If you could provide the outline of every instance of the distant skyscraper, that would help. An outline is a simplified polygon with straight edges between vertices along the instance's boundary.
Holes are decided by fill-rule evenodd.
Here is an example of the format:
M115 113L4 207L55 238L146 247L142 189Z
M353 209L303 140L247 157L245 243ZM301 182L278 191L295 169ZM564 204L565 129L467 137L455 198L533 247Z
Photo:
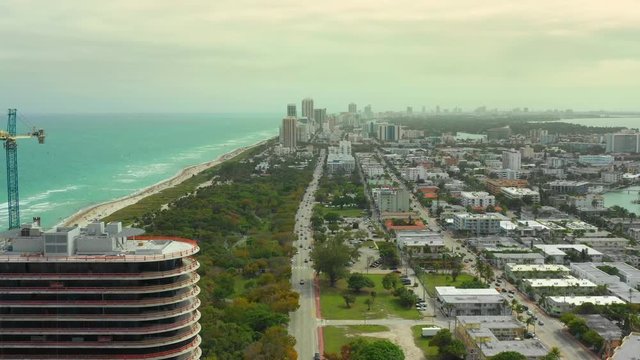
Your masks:
M288 117L283 118L282 123L282 144L283 146L291 149L295 149L297 142L297 121L295 117Z
M314 103L313 99L309 98L306 98L302 100L301 116L303 117L307 117L310 121L317 121L317 119L314 119Z
M425 113L426 112L426 108L423 104L422 109L422 113Z
M350 103L348 106L348 112L353 114L357 113L357 107L355 103Z
M513 149L509 149L511 150L503 151L502 156L502 161L503 169L520 170L521 168L521 155L520 151Z
M290 117L297 117L297 115L296 104L288 104L287 107L287 116Z
M407 110L406 111L407 115L411 115L413 114L413 110L411 106L407 106Z
M373 118L372 108L371 105L368 105L364 107L364 117L367 119L369 119Z
M321 126L326 120L326 108L321 108L323 109L314 109L314 113L313 116L314 120L317 125L317 126Z

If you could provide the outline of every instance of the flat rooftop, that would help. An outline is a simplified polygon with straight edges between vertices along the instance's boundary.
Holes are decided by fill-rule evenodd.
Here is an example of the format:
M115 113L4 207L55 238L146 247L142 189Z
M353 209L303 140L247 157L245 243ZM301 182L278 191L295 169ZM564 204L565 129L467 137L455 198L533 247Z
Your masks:
M482 339L482 341L479 345L481 352L487 357L495 356L499 353L507 351L512 351L517 352L527 357L536 358L544 356L548 353L548 349L537 339L515 339L499 340L493 331L500 331L502 339L506 330L512 330L514 334L524 331L524 325L510 316L458 316L457 320L464 329L470 338L476 341Z
M523 279L523 281L528 283L531 287L535 288L540 287L596 287L597 285L589 280L583 279L579 279L570 276L565 278L559 279Z
M453 287L435 287L437 296L446 303L457 304L476 303L495 304L499 304L503 303L504 299L494 288L476 289L460 289Z
M560 304L564 303L569 304L575 306L579 306L585 303L591 303L597 305L625 304L626 303L619 298L615 296L549 296L548 299L555 303Z
M602 256L602 253L592 248L585 245L579 244L546 244L544 245L533 245L537 248L543 251L546 255L555 256L563 256L568 254L563 250L569 250L571 249L580 252L586 249L588 256Z
M509 263L505 266L512 272L527 272L531 271L550 272L570 272L569 268L563 265L549 264L519 264Z
M640 355L638 349L640 349L640 332L634 332L624 338L622 344L615 350L611 360L640 360Z

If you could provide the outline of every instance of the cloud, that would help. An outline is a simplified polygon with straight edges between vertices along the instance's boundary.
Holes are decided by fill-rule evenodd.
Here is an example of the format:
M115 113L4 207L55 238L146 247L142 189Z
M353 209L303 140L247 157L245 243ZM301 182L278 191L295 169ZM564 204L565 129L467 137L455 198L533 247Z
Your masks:
M468 103L471 107L486 97L499 101L493 106L510 106L527 99L544 104L549 85L576 90L562 95L567 104L583 104L585 98L597 100L597 92L632 86L630 79L640 78L640 70L634 60L640 58L640 8L635 0L619 0L607 3L591 0L558 2L537 0L507 1L498 0L412 1L329 0L320 2L285 0L266 1L250 0L183 1L163 0L83 0L29 1L7 0L0 3L0 79L0 98L35 106L33 96L50 99L45 107L104 109L118 103L136 111L150 111L158 106L179 111L195 107L209 111L212 96L229 111L242 107L261 107L273 100L275 109L296 98L313 94L340 110L347 101L379 102L379 107L400 106L409 101ZM628 98L608 99L597 107L629 108L635 106ZM74 94L83 97L83 104L72 104ZM159 105L152 101L158 98L170 99ZM179 101L180 96L190 96L189 101ZM58 95L63 87L66 99ZM509 89L521 89L517 96Z

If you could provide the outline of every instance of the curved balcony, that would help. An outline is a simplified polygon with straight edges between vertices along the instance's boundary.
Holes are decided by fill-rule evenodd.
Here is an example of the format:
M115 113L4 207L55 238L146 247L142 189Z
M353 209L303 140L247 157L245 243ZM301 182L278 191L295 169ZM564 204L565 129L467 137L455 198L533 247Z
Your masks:
M200 277L197 273L192 273L189 279L165 284L157 285L121 287L116 286L110 287L0 287L0 294L134 294L153 293L174 290L194 285L199 281Z
M195 284L192 289L170 297L164 297L136 300L48 300L8 300L0 301L0 307L19 307L23 308L30 307L50 307L54 308L67 307L106 307L110 308L127 307L144 307L173 304L197 296L200 292L200 288Z
M185 244L185 249L183 250L158 254L152 254L138 255L126 253L122 253L118 255L86 255L64 256L51 256L40 253L27 253L19 255L0 255L0 262L11 263L84 263L88 262L95 263L116 263L139 262L151 262L188 257L192 256L199 252L199 248L196 241L188 239L173 237L149 236L138 236L131 239L137 241L160 240L171 240Z
M14 328L0 327L0 335L90 335L136 335L153 334L177 330L193 324L199 320L202 315L197 310L194 314L184 319L168 324L158 324L141 327L115 328L104 327L104 328L89 327L75 328L64 328L60 327L50 328L41 327L21 328Z
M200 336L195 336L193 340L190 343L175 349L146 354L128 354L106 355L91 355L83 354L81 359L92 360L135 360L139 359L143 360L160 360L179 356L191 353L191 355L184 360L199 360L202 353L199 347L201 340ZM77 360L79 355L66 355L62 354L42 355L7 355L1 354L0 359L15 360L55 360L70 359Z
M64 321L100 321L104 322L115 321L148 321L178 316L192 312L200 307L200 299L196 298L193 301L179 308L165 311L156 311L139 314L10 314L4 315L0 314L0 321L55 321L59 322Z
M2 341L2 348L6 349L10 348L53 349L109 349L113 348L118 349L148 348L150 347L165 346L188 340L190 338L195 336L200 332L201 328L200 324L195 323L191 328L176 335L168 337L152 338L139 341Z
M143 280L164 278L180 276L188 273L195 272L201 265L194 259L188 258L184 258L185 265L178 268L166 271L133 273L4 273L0 274L0 280L89 280Z

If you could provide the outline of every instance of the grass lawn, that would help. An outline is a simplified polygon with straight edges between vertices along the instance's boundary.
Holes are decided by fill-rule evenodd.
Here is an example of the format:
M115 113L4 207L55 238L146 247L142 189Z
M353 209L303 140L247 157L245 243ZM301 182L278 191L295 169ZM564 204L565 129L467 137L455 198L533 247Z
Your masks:
M428 325L416 325L411 328L415 344L422 350L424 354L427 359L435 359L438 354L438 348L434 346L429 345L430 338L425 338L421 336L421 327L428 327Z
M435 274L427 273L422 275L421 280L426 285L426 289L430 296L435 296L435 286L460 286L463 282L473 280L474 277L471 275L466 273L462 273L457 277L455 282L453 282L451 276L448 274Z
M327 280L323 279L320 281L321 291L321 308L323 318L330 319L352 319L356 320L373 319L378 319L392 317L407 319L420 319L421 317L418 311L413 307L407 309L401 306L393 295L382 287L382 278L385 276L381 274L364 274L375 283L375 287L370 289L363 289L356 297L355 303L351 305L351 308L347 308L342 296L343 292L348 291L346 280L339 280L335 288L331 288ZM372 290L376 292L377 296L370 312L365 302Z
M347 326L327 326L323 328L324 340L325 345L324 350L327 353L339 353L342 346L347 344L363 334L375 332L380 332L389 331L388 327L380 325L351 325Z

